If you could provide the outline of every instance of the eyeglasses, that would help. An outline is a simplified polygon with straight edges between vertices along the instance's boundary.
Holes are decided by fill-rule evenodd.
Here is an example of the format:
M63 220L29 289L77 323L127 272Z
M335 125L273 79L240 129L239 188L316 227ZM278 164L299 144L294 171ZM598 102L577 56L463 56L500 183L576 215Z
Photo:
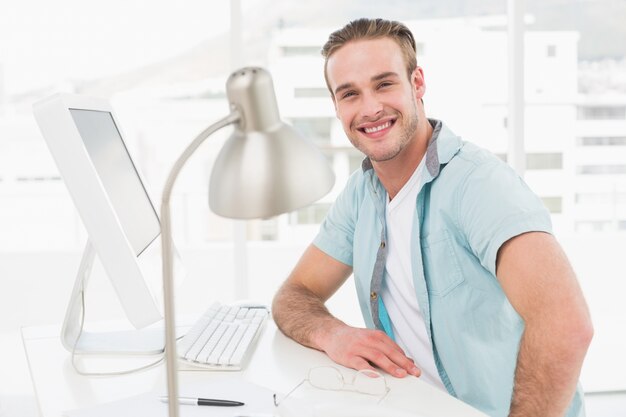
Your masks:
M343 375L337 368L330 366L314 367L309 370L307 376L284 396L279 399L276 393L274 396L274 403L276 407L286 399L298 388L306 382L318 389L333 391L350 391L373 396L382 396L378 401L378 404L383 400L390 390L384 376L376 371L366 369L357 371L352 377L350 382L346 382Z

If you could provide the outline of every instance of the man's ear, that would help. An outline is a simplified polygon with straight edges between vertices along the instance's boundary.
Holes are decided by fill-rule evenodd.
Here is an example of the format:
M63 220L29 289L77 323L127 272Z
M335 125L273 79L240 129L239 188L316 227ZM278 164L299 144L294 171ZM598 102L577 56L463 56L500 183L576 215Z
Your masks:
M411 81L415 94L416 98L420 100L422 99L425 93L426 87L425 83L423 70L421 67L417 66L413 72L411 76Z

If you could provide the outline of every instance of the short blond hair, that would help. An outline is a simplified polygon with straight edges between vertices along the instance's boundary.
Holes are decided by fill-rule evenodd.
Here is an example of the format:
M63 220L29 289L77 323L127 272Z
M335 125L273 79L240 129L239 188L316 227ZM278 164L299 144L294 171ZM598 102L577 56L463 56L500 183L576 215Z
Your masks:
M380 18L375 19L361 18L350 22L342 28L330 34L329 38L322 48L321 54L325 58L324 69L324 75L328 89L333 94L328 81L327 70L328 59L339 49L346 44L352 41L378 39L387 37L395 41L399 46L403 54L407 71L407 75L410 79L411 75L417 66L416 51L416 44L412 32L401 22L385 20Z

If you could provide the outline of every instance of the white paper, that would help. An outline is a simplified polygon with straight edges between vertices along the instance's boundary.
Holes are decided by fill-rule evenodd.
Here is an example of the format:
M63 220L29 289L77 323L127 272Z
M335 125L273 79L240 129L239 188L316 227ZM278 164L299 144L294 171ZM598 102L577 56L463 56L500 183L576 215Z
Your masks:
M226 417L264 415L271 416L274 411L273 392L267 389L240 379L230 379L225 381L208 383L198 387L203 392L211 394L195 394L202 397L234 400L244 402L245 406L231 407L184 405L179 406L181 417L194 417L199 416ZM113 402L65 412L64 417L139 417L143 416L150 417L168 417L168 406L158 398L163 394L157 391L144 394ZM181 396L188 396L188 393L181 393Z

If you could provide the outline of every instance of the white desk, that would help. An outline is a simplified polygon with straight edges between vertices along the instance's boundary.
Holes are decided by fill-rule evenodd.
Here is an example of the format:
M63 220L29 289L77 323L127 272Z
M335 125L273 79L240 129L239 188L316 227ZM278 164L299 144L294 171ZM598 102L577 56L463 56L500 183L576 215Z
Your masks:
M163 387L165 383L165 368L162 364L150 370L125 376L111 377L84 377L77 374L72 367L69 354L60 343L58 326L23 328L22 335L41 417L60 417L63 411L119 400ZM304 378L309 368L317 366L334 364L325 354L302 346L286 338L270 320L258 342L257 347L248 365L241 375L247 381L264 386L276 392L286 393ZM399 406L395 400L402 399L402 408L408 407L424 416L471 417L485 416L480 412L414 377L399 379L387 376L390 392L384 402L393 401L394 406ZM154 358L115 358L114 362L106 358L91 359L87 362L90 367L98 366L100 370L112 370L107 368L114 364L116 369L131 368L154 360ZM209 382L233 373L202 371L184 372L180 373L180 383L183 387L186 380L201 378Z

